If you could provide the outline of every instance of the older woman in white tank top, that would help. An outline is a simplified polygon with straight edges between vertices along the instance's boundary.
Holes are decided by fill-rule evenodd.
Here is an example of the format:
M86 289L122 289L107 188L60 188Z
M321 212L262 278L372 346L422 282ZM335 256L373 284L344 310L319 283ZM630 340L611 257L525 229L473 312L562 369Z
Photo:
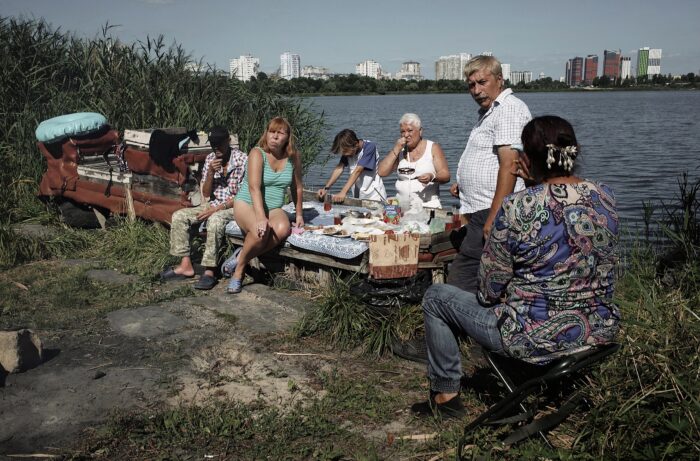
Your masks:
M381 176L387 176L396 170L398 178L396 185L397 195L407 200L413 197L419 197L425 208L441 208L439 185L450 182L450 172L442 149L439 144L422 138L422 127L420 118L414 113L406 113L401 118L399 122L401 136L386 157L379 164L377 173Z

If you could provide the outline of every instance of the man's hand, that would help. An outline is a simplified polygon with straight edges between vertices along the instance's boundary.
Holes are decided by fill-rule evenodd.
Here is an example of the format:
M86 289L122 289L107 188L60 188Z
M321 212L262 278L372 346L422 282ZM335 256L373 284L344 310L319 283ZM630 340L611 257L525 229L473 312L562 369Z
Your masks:
M459 187L457 183L453 183L450 187L450 193L453 197L458 198L459 198Z
M534 180L529 171L530 163L529 159L526 154L522 152L518 152L518 158L514 160L513 165L513 171L511 171L512 174L525 180L526 182Z
M490 214L489 214L483 228L483 232L484 240L488 241L494 221L495 217Z
M223 166L222 159L217 157L216 157L210 161L209 166L211 170L212 171L221 173L223 170Z
M218 207L210 207L208 208L197 215L196 218L199 221L203 221L207 219L213 214L218 211L220 211Z
M331 198L333 203L343 203L346 197L347 193L348 192L344 192L341 190L338 194L334 194Z

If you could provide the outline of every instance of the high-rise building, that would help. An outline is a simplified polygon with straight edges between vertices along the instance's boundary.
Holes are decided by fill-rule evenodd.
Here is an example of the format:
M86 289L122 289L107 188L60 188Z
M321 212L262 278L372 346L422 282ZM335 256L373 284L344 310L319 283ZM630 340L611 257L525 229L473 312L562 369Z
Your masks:
M603 75L608 77L612 80L620 79L621 64L622 56L620 50L614 51L604 50Z
M651 49L648 47L643 47L638 50L637 63L637 70L636 75L637 77L657 75L661 73L661 65L662 49Z
M256 77L259 71L260 60L249 54L247 55L242 55L238 58L235 58L230 61L230 77L233 78L234 76L240 80L245 81L249 81L252 77Z
M405 80L415 80L419 81L422 80L421 70L420 67L420 63L413 61L410 61L402 63L401 70L396 73L396 79Z
M639 77L646 76L647 74L649 54L649 47L645 47L638 50L637 63L637 67L636 76Z
M501 65L503 80L506 81L511 80L511 65L506 63L502 63Z
M652 76L661 74L661 65L662 49L649 49L649 55L647 71L647 75Z
M458 53L460 54L445 56L440 56L435 63L435 80L465 80L463 73L464 67L471 57L471 54L467 53Z
M380 64L373 60L366 60L357 64L355 68L355 73L362 76L365 76L376 79L380 79L382 76L382 69Z
M311 66L303 66L301 73L302 77L326 80L330 78L330 73L327 67Z
M510 81L511 85L516 85L521 82L525 84L532 82L532 71L520 71L514 70L510 72Z
M624 80L625 79L629 78L632 76L631 67L631 57L621 57L620 66L620 79Z
M583 83L587 85L591 85L593 81L597 76L598 70L598 55L588 55L585 59L584 64Z
M280 57L280 77L289 80L300 77L301 73L300 56L289 52L284 52Z
M581 57L575 57L568 60L566 66L566 74L565 80L568 86L576 86L580 85L583 80L583 71L584 59Z

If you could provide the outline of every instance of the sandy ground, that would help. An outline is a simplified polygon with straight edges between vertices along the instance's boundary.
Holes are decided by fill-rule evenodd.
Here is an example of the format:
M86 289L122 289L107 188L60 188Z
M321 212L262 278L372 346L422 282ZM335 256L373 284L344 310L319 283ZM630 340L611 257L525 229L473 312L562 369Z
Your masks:
M84 429L106 422L113 410L137 411L200 401L209 397L229 397L246 402L261 398L271 403L285 402L292 398L290 382L295 384L295 392L314 394L313 376L324 367L332 367L336 359L332 354L306 355L299 351L277 350L285 347L284 336L301 316L306 302L301 294L275 290L263 285L248 285L240 295L225 294L225 284L220 284L204 296L188 298L132 309L113 311L93 331L76 336L48 331L38 331L44 344L47 360L41 366L23 373L5 376L5 387L0 387L0 455L50 453L73 444ZM94 271L91 276L129 284L129 279L110 271Z

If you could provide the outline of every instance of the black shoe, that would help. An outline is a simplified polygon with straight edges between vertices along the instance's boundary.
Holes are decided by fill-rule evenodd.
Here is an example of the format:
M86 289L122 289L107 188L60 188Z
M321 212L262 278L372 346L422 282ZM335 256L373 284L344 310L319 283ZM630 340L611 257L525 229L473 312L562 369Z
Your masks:
M461 419L466 415L466 411L459 395L454 397L445 403L439 404L435 402L434 397L435 393L431 392L430 396L428 401L418 403L411 405L411 411L421 417L434 417L438 415L444 418L450 418Z
M424 336L420 336L403 342L395 341L390 346L392 353L404 359L425 364L428 364L427 347Z
M200 290L209 290L213 288L217 284L217 280L212 276L204 274L199 279L194 285L194 288Z
M174 268L171 267L159 273L159 279L161 282L176 281L186 280L194 277L192 276L188 276L181 274L175 273Z

